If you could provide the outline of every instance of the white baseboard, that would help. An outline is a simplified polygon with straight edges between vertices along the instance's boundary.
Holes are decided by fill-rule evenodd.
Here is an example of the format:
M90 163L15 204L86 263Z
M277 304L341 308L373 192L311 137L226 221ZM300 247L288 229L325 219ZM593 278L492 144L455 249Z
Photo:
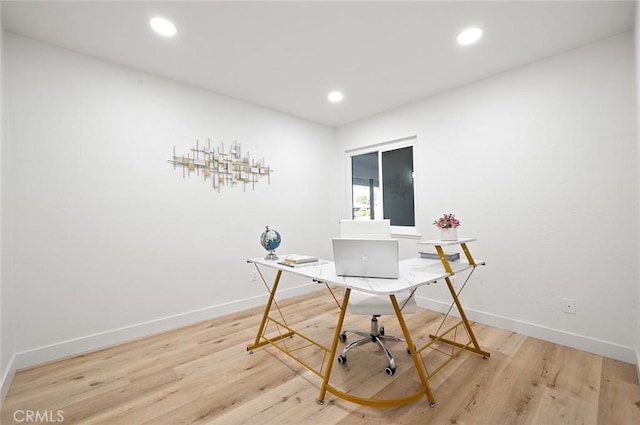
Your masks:
M640 351L636 350L636 366L638 378L640 381Z
M469 320L491 326L574 348L633 364L640 365L640 355L635 349L606 341L542 326L526 322L471 309L465 307L465 312ZM424 297L416 296L417 304L421 307L444 313L449 309L450 304L434 300Z
M8 393L10 386L17 369L15 366L15 355L11 360L0 382L0 408L3 406L5 398Z
M248 298L159 319L76 339L65 341L23 352L17 353L13 362L13 371L55 360L92 351L141 337L181 327L227 314L266 304L268 294ZM316 283L309 282L304 284L278 291L279 297L284 298L304 294L318 289Z

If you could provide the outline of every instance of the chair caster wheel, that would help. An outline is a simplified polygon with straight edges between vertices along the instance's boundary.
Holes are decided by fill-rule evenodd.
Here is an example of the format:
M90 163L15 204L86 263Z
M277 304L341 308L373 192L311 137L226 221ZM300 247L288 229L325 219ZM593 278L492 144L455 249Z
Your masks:
M386 368L385 369L385 373L390 376L393 376L395 373L396 369L389 366Z
M347 339L347 335L343 333L341 335L340 333L339 340L341 342L345 342Z
M385 330L383 326L382 325L379 329L379 333L381 336L385 335Z
M347 359L348 358L344 355L339 355L337 359L338 363L341 364L341 365L346 363Z

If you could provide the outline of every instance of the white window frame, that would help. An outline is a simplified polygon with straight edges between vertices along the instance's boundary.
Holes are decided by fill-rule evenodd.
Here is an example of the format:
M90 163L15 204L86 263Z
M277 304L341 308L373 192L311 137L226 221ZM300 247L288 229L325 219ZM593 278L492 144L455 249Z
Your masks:
M392 235L395 237L420 238L421 236L418 231L417 226L418 217L417 213L418 207L418 195L419 191L417 185L416 172L417 142L417 136L411 136L398 139L392 141L375 144L364 147L348 150L345 152L346 172L346 186L347 202L349 213L349 218L351 218L353 213L352 172L352 157L377 151L379 153L408 147L412 147L413 165L414 216L415 220L414 226L391 226ZM378 167L381 186L383 181L381 176L382 168L381 159L383 155L379 154L378 159ZM380 200L383 210L383 191L381 187L380 194Z

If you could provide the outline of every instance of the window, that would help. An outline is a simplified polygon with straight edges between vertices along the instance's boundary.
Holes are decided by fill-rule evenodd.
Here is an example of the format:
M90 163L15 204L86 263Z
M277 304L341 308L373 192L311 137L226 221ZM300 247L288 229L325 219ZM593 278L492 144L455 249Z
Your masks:
M408 227L415 228L415 202L414 195L413 162L415 138L372 148L350 152L351 166L352 218L356 220L379 219L390 219L391 226Z

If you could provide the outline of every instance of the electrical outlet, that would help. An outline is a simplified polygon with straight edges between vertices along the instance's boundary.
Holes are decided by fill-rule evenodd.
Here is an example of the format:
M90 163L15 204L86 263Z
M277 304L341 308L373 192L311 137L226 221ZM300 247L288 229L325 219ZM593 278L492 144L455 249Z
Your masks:
M569 314L574 314L575 316L576 312L575 299L567 298L563 298L564 308L564 313Z
M256 270L252 271L251 270L250 278L251 276L251 281L257 281L258 279L258 271Z

